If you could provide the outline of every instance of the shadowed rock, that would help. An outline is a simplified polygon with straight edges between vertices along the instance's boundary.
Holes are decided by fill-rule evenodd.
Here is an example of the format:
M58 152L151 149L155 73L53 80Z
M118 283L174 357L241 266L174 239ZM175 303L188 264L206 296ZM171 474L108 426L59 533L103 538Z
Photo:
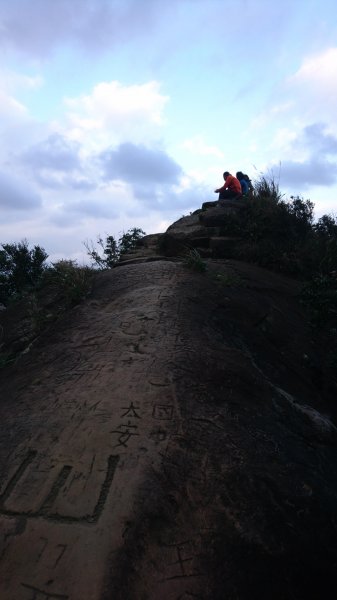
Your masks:
M213 206L200 210L196 211L192 215L183 217L176 222L172 224L162 236L160 242L161 252L167 256L175 256L182 255L190 248L196 248L202 257L229 258L235 255L237 244L240 240L236 235L231 236L227 231L224 234L223 229L228 224L228 218L235 219L241 211L245 209L247 203L243 200L237 200L233 201L227 200L228 201L215 202Z

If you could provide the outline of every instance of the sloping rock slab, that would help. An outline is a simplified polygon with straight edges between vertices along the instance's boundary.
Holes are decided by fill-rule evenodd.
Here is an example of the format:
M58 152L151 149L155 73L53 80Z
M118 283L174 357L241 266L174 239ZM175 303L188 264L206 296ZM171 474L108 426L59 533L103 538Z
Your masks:
M155 255L151 256L137 256L133 258L125 258L121 261L115 264L114 268L120 267L132 264L136 264L152 262L161 261L171 260L175 260L174 257L169 258L165 256L159 255ZM125 255L128 256L130 255Z
M316 387L305 355L316 355L298 301L299 286L295 282L251 265L222 260L208 261L206 273L193 273L177 262L163 261L136 264L98 274L91 297L56 323L16 365L0 372L0 600L300 600L335 599L337 595L336 567L337 545L337 460L336 395L327 387Z

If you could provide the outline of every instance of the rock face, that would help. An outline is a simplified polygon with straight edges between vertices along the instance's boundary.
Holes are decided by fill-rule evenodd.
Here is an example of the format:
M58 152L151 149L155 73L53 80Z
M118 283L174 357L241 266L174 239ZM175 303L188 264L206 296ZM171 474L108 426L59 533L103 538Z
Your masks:
M208 259L206 273L188 271L180 261L160 258L162 236L153 245L145 239L136 254L111 271L99 274L90 298L59 321L17 363L0 371L0 522L0 600L159 600L262 600L336 598L337 516L337 461L336 389L319 379L310 367L316 357L298 300L298 283L236 260ZM191 237L200 235L196 219L191 218Z
M160 241L160 246L165 255L170 256L182 255L190 248L196 248L202 257L227 258L234 257L237 246L240 239L234 235L228 235L228 227L225 227L229 218L234 219L244 210L246 205L244 200L237 200L233 201L225 201L214 206L195 211L192 215L183 217L179 220L171 225L163 235Z

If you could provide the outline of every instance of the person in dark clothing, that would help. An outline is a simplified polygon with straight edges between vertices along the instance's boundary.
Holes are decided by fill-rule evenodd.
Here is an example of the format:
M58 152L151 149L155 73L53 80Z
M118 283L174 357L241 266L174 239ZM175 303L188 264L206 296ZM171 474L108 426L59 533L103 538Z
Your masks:
M227 170L223 173L223 177L225 182L222 187L215 190L214 189L215 193L219 193L219 200L232 199L236 198L242 195L242 191L240 183L238 179L230 174Z
M242 194L247 197L248 196L253 195L254 189L251 181L248 175L240 171L236 173L236 177L239 179L241 186L242 190Z
M246 196L249 192L249 186L244 174L240 171L236 173L236 177L239 181L241 186L242 191L242 195Z

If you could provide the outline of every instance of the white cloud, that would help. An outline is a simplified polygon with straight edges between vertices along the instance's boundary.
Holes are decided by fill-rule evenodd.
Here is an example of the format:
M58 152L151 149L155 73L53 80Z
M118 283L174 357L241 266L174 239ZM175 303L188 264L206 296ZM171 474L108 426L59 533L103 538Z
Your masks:
M35 75L31 76L13 71L5 68L0 68L0 75L1 89L9 93L14 93L18 90L36 89L40 88L43 84L43 78L39 75Z
M273 146L277 146L282 148L287 147L296 139L297 135L297 134L291 127L291 129L287 127L280 127L276 132L276 134L273 141Z
M337 98L337 48L332 47L316 55L305 57L298 70L274 88L271 96L261 111L252 119L249 129L253 132L261 132L275 129L274 140L270 147L276 150L281 149L284 143L284 150L289 149L289 143L298 136L304 127L310 122L319 120L329 124L332 130L337 134L337 127L335 118Z
M197 135L183 142L182 147L188 150L192 153L202 156L214 156L218 158L224 159L225 155L217 146L211 146L206 143L201 135Z
M326 94L328 91L336 100L337 96L337 48L330 48L320 54L306 58L298 71L290 78L289 82L301 85L309 85L315 92Z
M307 120L320 119L326 122L329 120L331 125L334 124L337 133L336 120L337 86L337 48L330 48L322 53L306 58L301 66L295 74L287 80L286 85L288 91L296 102L296 110L302 121L302 126Z
M1 138L0 153L0 163L7 164L12 154L19 152L27 145L31 145L38 136L45 135L46 126L34 120L25 104L18 99L20 91L34 88L39 85L40 77L29 77L15 72L0 68L0 134Z
M295 186L307 189L311 186L329 187L335 185L337 181L337 138L331 133L326 125L322 123L313 123L303 128L292 141L288 140L288 146L287 151L282 154L286 158L281 160L281 168L280 168L282 183L287 186Z
M117 143L128 138L135 142L147 139L157 133L159 127L164 124L163 112L169 98L160 93L160 83L153 81L143 84L125 86L116 81L98 83L90 94L74 98L65 98L64 102L67 110L65 133L69 138L84 142L92 150L97 150L113 143Z
M136 179L138 184L144 176L148 181L146 186L149 190L156 181L170 177L174 184L182 171L180 166L167 155L156 143L140 144L134 142L154 139L164 119L164 108L168 99L159 92L159 83L153 82L124 86L118 81L109 82L101 82L94 87L91 93L75 98L68 98L65 102L66 107L71 109L60 122L46 123L41 129L41 124L36 123L37 137L31 130L28 137L34 142L27 146L27 140L22 136L13 136L14 142L10 142L11 151L4 160L13 167L19 168L26 178L35 180L43 189L55 189L92 190L106 184L107 169L109 162L107 158L110 154L110 170L118 171L118 177L115 172L112 177L128 183ZM12 124L9 129L8 140L15 129ZM27 122L34 129L33 123L27 115ZM124 142L132 138L133 143Z
M28 112L25 106L13 97L5 93L0 90L0 115L5 118L21 118L27 116Z
M155 81L140 85L123 86L119 81L112 81L110 82L101 82L95 86L91 95L83 96L73 99L69 98L65 100L66 105L91 116L98 115L98 118L108 124L116 122L116 119L144 116L156 123L162 123L162 110L168 98L159 94L159 83Z
M18 128L16 141L5 162L9 164L18 182L23 181L20 189L27 188L27 181L34 181L43 193L44 202L34 227L29 226L33 236L36 228L44 229L50 226L72 229L74 221L84 227L90 222L92 227L102 219L109 219L116 223L126 218L143 218L147 215L186 209L202 199L201 187L189 178L185 177L181 166L168 155L156 139L164 122L164 111L168 98L161 93L159 83L154 81L126 86L117 81L99 83L88 94L66 99L64 105L68 112L57 122L43 124L34 122L28 115L25 122ZM18 134L28 125L32 129L27 140ZM10 201L3 204L10 220ZM33 206L32 197L28 194L25 202ZM20 207L20 196L16 195L15 204ZM14 199L14 191L6 197ZM22 223L27 223L24 213Z
M254 131L265 127L276 120L282 118L283 115L286 119L289 113L293 107L295 103L289 101L285 101L281 103L269 106L264 108L263 112L259 113L256 117L253 118L250 124L250 129Z
M259 133L260 142L269 152L268 168L277 168L281 163L281 176L283 185L302 187L307 190L310 186L331 186L335 184L334 173L336 169L337 141L336 107L337 97L337 48L329 48L323 52L305 58L297 71L274 90L272 100L278 95L277 102L269 101L264 110L251 122L251 130Z

